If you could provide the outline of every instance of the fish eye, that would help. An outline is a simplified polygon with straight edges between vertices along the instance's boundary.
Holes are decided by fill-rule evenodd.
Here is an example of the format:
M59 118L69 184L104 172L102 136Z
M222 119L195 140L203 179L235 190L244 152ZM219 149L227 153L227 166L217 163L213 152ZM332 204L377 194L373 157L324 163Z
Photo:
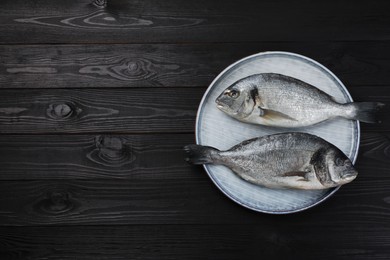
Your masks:
M234 90L230 90L228 93L229 96L233 98L237 98L239 96L239 92L238 91L233 89Z
M336 158L335 162L336 166L343 166L344 164L344 160L340 159L341 158Z

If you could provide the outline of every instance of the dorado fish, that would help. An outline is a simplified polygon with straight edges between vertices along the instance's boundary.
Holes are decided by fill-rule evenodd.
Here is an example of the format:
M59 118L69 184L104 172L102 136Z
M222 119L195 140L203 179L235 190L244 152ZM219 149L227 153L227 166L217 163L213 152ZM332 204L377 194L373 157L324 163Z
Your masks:
M315 124L332 118L339 117L371 123L376 122L375 115L377 110L385 104L380 103L370 102L356 102L341 104L335 101L333 97L313 86L300 80L280 74L268 73L250 75L236 82L223 91L216 100L217 106L220 110L233 117L243 122L264 125L282 127L301 127Z
M348 157L336 147L319 137L310 134L295 132L297 133L285 133L265 136L247 140L225 151L221 151L213 147L197 145L188 145L184 148L188 156L186 160L193 164L214 164L223 165L229 168L236 174L243 179L249 182L269 188L283 188L304 189L308 190L317 189L325 189L345 184L350 182L356 178L357 173Z

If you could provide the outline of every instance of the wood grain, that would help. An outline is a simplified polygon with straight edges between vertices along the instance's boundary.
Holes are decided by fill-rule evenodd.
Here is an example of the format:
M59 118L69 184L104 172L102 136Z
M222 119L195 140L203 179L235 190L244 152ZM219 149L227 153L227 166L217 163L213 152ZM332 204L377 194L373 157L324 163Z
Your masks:
M141 180L137 179L125 180L56 180L34 181L0 181L0 226L73 225L111 225L134 224L234 224L240 223L251 224L263 224L274 219L282 219L284 216L275 216L253 212L240 206L229 199L218 190L200 167L198 173L183 172L183 175L192 174L191 178L185 177L172 179L166 178ZM312 209L285 217L286 221L297 221L307 226L316 227L319 223L323 226L371 226L390 227L388 220L390 211L388 190L390 186L390 179L387 173L382 171L364 170L358 166L360 176L353 183L346 185L327 201Z
M194 134L131 135L114 135L63 135L55 136L51 135L37 136L31 135L0 135L0 165L1 171L0 180L27 180L50 179L127 179L162 180L171 178L186 179L194 178L197 169L191 166L184 161L185 156L183 150L184 145L194 143Z
M204 176L198 180L186 182L182 179L135 180L93 180L67 181L63 180L53 181L0 181L0 203L1 207L0 214L0 226L19 225L73 225L77 224L90 225L135 224L203 223L211 212L203 211L202 207L208 204L216 205L212 201L218 199L218 194L204 173L200 172ZM211 193L216 193L216 197L207 197ZM218 205L215 210L222 208Z
M72 133L89 132L132 133L141 132L145 133L156 132L193 132L196 110L204 91L200 88L188 89L179 89L175 88L165 89L146 89L84 90L3 90L0 102L0 133Z
M109 89L65 90L61 89L47 90L2 90L2 98L0 102L0 133L6 134L25 133L37 134L54 133L148 133L165 132L188 133L194 131L195 121L198 106L205 91L204 88L136 88L134 89ZM381 113L383 120L382 124L362 124L364 131L387 131L390 125L390 121L385 119L390 109L390 97L385 88L380 86L351 89L354 100L361 101L376 101L388 104Z
M0 156L1 180L24 180L67 179L130 179L146 180L177 178L190 180L199 172L205 173L202 168L194 167L184 162L185 155L182 150L183 146L194 142L194 134L185 134L117 135L34 135L0 135ZM357 165L358 168L368 172L372 169L372 175L377 177L386 176L390 162L390 136L389 132L381 133L366 133L362 133Z
M377 226L390 228L388 218L390 211L388 190L390 186L388 151L389 144L389 133L369 133L363 135L357 166L359 177L351 183L343 187L327 201L309 210L286 217L255 213L240 206L229 199L220 192L211 181L202 167L183 165L183 158L178 150L190 135L176 136L172 139L165 138L170 135L155 136L107 137L95 139L89 136L46 136L40 137L18 136L10 136L10 142L3 136L0 143L4 150L0 167L9 178L18 181L0 180L0 226L73 225L161 224L235 224L239 223L269 225L276 221L291 221L298 225L317 227L319 223L330 227ZM140 167L126 172L126 165L119 162L126 157L126 162L131 161L131 153L124 156L129 150L116 149L129 144L136 157L133 165ZM18 167L16 161L7 163L7 158L21 159ZM42 181L27 180L32 179L47 179ZM9 155L4 154L9 149ZM91 156L95 151L97 156ZM166 155L161 155L164 150Z
M271 259L298 259L304 256L311 259L387 259L390 255L389 247L390 241L385 236L390 231L389 227L359 227L354 229L349 226L328 228L320 225L311 229L305 229L303 223L297 226L291 221L281 219L271 222L269 226L261 225L185 225L145 226L141 225L131 226L116 226L112 227L102 226L89 227L84 226L66 227L30 227L16 228L4 227L0 228L0 251L4 259L154 259L158 254L158 259L200 259L206 256L210 259L236 259L265 257Z
M210 1L202 0L195 3L175 0L160 1L156 0L138 1L112 0L102 4L93 4L91 0L76 1L44 0L29 2L18 0L2 2L0 17L0 27L2 32L1 43L121 43L148 42L234 42L257 41L295 41L318 40L389 40L389 18L387 11L387 1L378 1L368 4L364 1L356 1L352 4L345 0L341 1L337 0L316 2L278 1L232 1L222 4L216 1Z
M209 53L217 48L213 46L209 47L192 45L191 46L173 44L175 45L80 45L62 45L32 46L28 48L21 46L0 46L0 57L2 58L0 82L2 88L82 88L87 87L100 88L170 86L205 86L219 70L223 69L225 57L225 53Z
M184 160L183 146L194 142L194 134L185 134L115 135L13 135L0 135L0 156L1 180L21 180L88 179L124 179L153 180L177 178L183 180L197 178L198 173L204 174L203 169L189 165ZM390 165L390 133L367 133L363 132L362 136L357 164L358 169L368 173L372 170L375 177L386 176Z
M232 63L244 57L260 52L272 50L281 50L293 52L305 55L314 59L325 65L339 77L348 87L380 85L389 86L390 80L388 76L390 72L390 52L387 41L373 41L369 42L309 42L299 43L295 42L249 43L234 44L230 43L216 44L169 44L91 45L33 45L27 47L23 45L6 45L0 46L0 88L116 88L161 86L174 87L189 87L208 86L215 77L226 67Z
M121 0L38 0L34 1L2 0L0 7L0 259L258 259L390 259L390 185L389 164L390 62L388 1L351 1L343 0L317 1L247 0L237 1ZM327 201L307 211L283 216L260 214L246 209L231 201L216 188L202 168L185 164L181 148L184 144L193 143L196 111L205 90L218 73L233 62L248 55L268 50L278 50L295 52L317 60L336 74L347 87L354 100L383 102L387 105L380 114L383 123L374 125L361 124L362 138L356 167L359 172L358 178L342 188Z
M373 164L378 163L382 164L386 166L390 166L390 133L364 133L362 137L360 149L360 153L368 162L372 162Z

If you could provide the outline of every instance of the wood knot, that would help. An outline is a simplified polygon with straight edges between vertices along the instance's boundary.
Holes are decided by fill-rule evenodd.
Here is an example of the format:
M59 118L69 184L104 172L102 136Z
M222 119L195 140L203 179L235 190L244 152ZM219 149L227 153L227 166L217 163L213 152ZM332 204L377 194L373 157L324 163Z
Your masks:
M139 67L137 63L138 62L131 61L127 63L127 68L129 72L136 71L137 71Z
M66 212L70 211L74 208L74 204L72 202L70 198L70 196L66 191L58 190L52 190L54 191L50 191L46 194L46 198L39 203L38 206L40 210L48 214L62 214Z
M117 72L117 74L127 78L129 79L142 78L147 78L152 76L151 73L152 71L149 69L153 67L153 65L150 60L142 59L143 60L140 59L136 60L122 60L121 64L119 65L113 66L113 71Z
M52 103L54 104L50 104L47 110L47 116L51 118L57 120L68 120L80 112L80 109L76 109L75 105L71 103Z
M136 159L130 145L124 138L113 136L97 136L95 139L96 148L88 155L89 159L97 163L112 167L119 167L132 162Z
M91 3L97 7L102 8L107 7L107 0L95 0Z

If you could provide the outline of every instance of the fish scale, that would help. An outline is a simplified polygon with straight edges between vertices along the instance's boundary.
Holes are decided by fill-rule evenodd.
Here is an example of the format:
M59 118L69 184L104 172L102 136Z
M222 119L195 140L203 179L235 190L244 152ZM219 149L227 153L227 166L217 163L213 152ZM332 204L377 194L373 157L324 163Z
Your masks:
M247 140L225 151L221 151L212 147L197 145L189 145L184 148L188 155L187 161L196 164L216 164L223 165L229 168L236 174L243 179L255 184L271 188L315 189L325 189L345 184L356 178L357 173L353 166L351 161L338 148L319 137L305 133L294 132L270 135Z
M384 103L370 102L356 102L341 104L335 101L334 98L310 84L294 78L279 74L271 73L263 73L249 76L237 81L222 92L216 100L217 106L220 110L240 121L248 123L287 128L302 127L316 124L337 117L371 123L377 122L376 117L377 110L384 106Z

